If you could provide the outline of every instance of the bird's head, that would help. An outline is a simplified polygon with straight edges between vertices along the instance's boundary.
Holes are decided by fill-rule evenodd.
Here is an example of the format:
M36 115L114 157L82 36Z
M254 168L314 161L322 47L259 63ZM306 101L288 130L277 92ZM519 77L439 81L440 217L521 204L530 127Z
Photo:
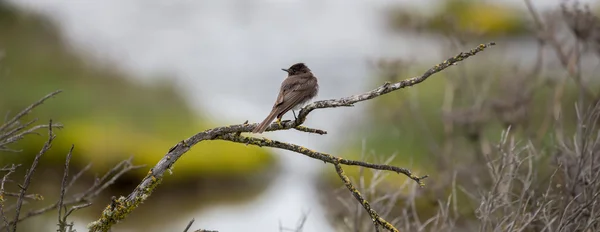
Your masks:
M311 70L303 63L296 63L289 68L287 69L281 69L286 72L290 75L290 76L299 74L311 72Z

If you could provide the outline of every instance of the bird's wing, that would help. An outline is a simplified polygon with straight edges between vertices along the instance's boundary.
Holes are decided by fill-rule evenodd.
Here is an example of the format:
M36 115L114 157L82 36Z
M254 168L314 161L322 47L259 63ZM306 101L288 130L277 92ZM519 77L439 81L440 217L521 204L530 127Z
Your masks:
M273 107L274 108L275 108L283 103L285 94L286 92L287 91L282 88L280 91L276 101Z
M284 81L283 81L281 85L279 94L275 103L273 107L275 108L276 107L282 104L286 99L285 99L289 92L294 91L294 90L299 88L301 84L297 82L292 78L287 77Z
M308 92L312 91L313 86L311 82L314 80L309 80L306 82L300 83L296 82L297 84L292 86L284 92L282 98L282 102L279 106L281 110L280 113L285 113L294 108L298 104L306 100L308 93L301 93L304 92Z

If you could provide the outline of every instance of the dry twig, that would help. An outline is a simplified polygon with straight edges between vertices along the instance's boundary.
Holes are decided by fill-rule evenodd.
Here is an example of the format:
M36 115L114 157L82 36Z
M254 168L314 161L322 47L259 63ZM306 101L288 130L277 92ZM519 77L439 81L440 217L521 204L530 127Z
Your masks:
M23 184L19 186L21 189L20 194L17 200L16 208L15 212L16 212L13 222L11 222L12 231L15 232L17 228L17 223L19 219L20 212L23 202L25 194L30 184L31 180L39 162L39 160L43 154L44 154L50 149L52 141L55 137L52 131L52 120L49 121L48 128L48 134L49 138L40 151L35 157L31 167L28 171L25 177Z
M79 209L89 206L93 200L105 189L126 172L144 166L135 166L131 164L131 158L120 163L95 182L89 189L82 193L76 194L65 199L69 189L91 166L91 163L85 167L67 183L68 169L73 150L73 146L67 155L65 166L65 172L61 184L61 190L60 197L57 202L46 207L28 212L21 217L21 211L22 205L26 203L24 199L43 200L42 196L38 194L26 194L26 193L38 164L41 156L48 151L54 138L53 129L63 127L59 124L50 122L48 125L37 125L27 129L31 125L37 120L33 120L24 124L19 123L21 119L46 100L63 91L59 90L49 94L32 104L10 119L5 119L6 122L0 126L0 150L9 151L14 151L5 146L21 139L26 135L36 133L39 129L48 128L49 137L43 147L34 159L30 169L26 173L23 183L19 185L20 189L19 193L5 192L5 184L9 181L8 177L21 165L13 165L0 168L0 171L7 172L0 181L0 217L3 223L0 226L0 230L7 231L16 231L17 224L29 218L46 213L59 208L59 231L72 231L72 224L66 224L67 217L73 212ZM16 204L5 208L6 196L11 197L16 197ZM15 209L15 215L13 220L9 221L6 216L5 211ZM67 210L70 205L74 206Z

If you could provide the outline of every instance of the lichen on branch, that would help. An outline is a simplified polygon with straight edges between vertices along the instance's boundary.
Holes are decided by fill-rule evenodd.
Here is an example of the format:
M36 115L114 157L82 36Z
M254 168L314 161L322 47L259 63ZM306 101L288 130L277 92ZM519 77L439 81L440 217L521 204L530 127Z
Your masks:
M246 122L245 123L214 128L200 132L187 139L183 140L171 147L165 155L148 173L136 188L126 197L115 198L110 205L106 207L98 220L87 225L91 231L108 231L112 226L127 216L145 200L149 197L162 180L164 173L170 170L177 160L193 146L202 141L209 140L223 140L251 145L264 146L288 150L331 164L335 167L338 174L346 186L359 202L368 212L372 219L377 232L380 226L391 231L398 231L395 227L379 216L376 212L355 188L344 173L341 165L352 165L381 170L388 170L403 174L417 182L420 186L424 186L423 179L427 178L427 174L420 177L415 175L408 169L387 165L374 164L361 161L349 160L312 150L295 144L262 138L242 136L241 133L251 132L259 123L250 124ZM338 99L316 101L305 106L301 110L296 120L282 122L281 124L273 123L267 127L266 131L288 130L295 129L302 132L313 133L324 135L326 131L302 126L310 112L317 109L353 106L356 103L372 99L385 94L404 88L416 85L424 81L429 77L478 53L496 43L492 42L487 44L481 44L467 52L462 52L434 66L419 76L414 77L395 83L385 83L377 88L364 93Z

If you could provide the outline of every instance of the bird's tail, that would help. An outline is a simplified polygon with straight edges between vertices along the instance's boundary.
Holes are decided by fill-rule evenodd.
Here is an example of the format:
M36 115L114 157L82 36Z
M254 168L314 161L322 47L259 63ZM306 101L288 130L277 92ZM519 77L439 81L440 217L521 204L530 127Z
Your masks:
M277 116L277 112L276 110L272 110L270 114L251 132L254 133L259 133L257 134L263 133L270 124L276 117Z

